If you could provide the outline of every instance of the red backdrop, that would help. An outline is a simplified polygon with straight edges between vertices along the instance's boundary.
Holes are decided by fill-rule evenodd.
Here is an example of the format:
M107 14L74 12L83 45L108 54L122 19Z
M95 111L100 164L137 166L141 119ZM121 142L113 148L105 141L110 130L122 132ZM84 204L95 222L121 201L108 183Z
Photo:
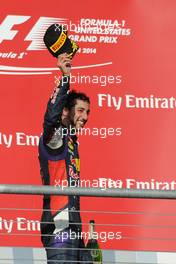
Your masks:
M175 135L176 131L175 118L175 83L176 79L175 70L176 53L175 48L175 1L157 0L128 0L90 1L84 2L80 0L63 2L54 1L49 3L30 1L30 5L20 1L9 1L1 5L0 28L0 69L1 85L0 108L1 115L0 130L1 184L41 184L37 154L37 140L42 131L43 117L47 101L54 87L54 75L60 74L56 67L56 61L43 46L42 37L47 26L56 22L67 24L71 37L76 39L80 47L80 51L73 60L72 81L71 87L86 93L91 97L91 112L88 127L94 132L96 127L99 135L84 136L80 137L81 179L99 180L103 178L121 182L123 188L136 188L140 189L153 188L175 190L175 152L176 146ZM176 235L176 230L174 226L176 214L175 209L176 205L175 201L159 200L92 198L82 198L81 206L82 210L98 210L128 212L121 214L114 214L82 213L83 223L87 223L92 218L99 224L117 224L117 226L97 226L97 232L122 232L122 240L113 239L101 244L103 248L108 248L134 250L148 250L175 251L176 247L174 239ZM39 220L41 211L7 211L1 209L1 219L0 232L5 235L0 237L1 245L12 245L41 246L39 236L31 237L33 233L40 234L30 226L30 220ZM12 207L40 209L42 205L42 197L29 196L1 195L0 208ZM86 83L80 76L90 76L90 81ZM105 135L105 130L100 128L112 128L110 133ZM121 131L120 136L113 132L116 128ZM81 28L88 32L80 32ZM14 221L10 227L10 220Z

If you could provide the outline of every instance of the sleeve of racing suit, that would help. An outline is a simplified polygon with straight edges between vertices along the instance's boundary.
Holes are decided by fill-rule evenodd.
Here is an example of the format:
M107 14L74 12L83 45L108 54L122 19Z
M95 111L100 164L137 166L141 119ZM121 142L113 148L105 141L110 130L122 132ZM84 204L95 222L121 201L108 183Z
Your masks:
M65 105L68 94L70 81L70 77L68 76L62 76L62 78L58 87L56 87L47 105L46 114L45 112L43 127L43 143L54 149L58 147L53 145L55 144L51 144L54 146L52 147L48 144L52 141L53 142L58 142L58 134L57 132L56 134L56 129L60 126L61 122L61 118L63 109ZM57 140L53 137L57 134Z

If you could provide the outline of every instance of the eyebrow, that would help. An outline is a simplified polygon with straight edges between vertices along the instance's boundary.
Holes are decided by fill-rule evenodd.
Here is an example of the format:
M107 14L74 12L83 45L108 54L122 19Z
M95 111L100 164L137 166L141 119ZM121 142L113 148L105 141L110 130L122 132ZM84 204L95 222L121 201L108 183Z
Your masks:
M85 110L85 108L83 107L78 107L78 111L80 109L81 110ZM89 110L88 108L87 113L90 113L90 109Z

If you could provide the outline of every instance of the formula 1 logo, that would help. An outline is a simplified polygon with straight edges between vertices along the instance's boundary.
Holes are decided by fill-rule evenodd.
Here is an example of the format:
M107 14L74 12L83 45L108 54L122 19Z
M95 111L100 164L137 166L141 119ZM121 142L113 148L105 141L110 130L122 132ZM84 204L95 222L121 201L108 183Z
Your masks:
M93 28L85 28L88 32L86 36L80 35L79 31L77 35L74 35L76 31L82 30L78 20L76 24L72 23L69 19L65 18L41 17L37 20L37 22L33 25L31 30L21 37L20 34L21 25L25 24L29 22L32 16L14 15L7 15L0 25L0 47L3 47L3 51L0 49L0 58L5 60L9 59L10 61L15 60L25 59L28 54L27 50L28 51L41 51L46 49L45 45L43 41L43 37L46 30L50 25L55 24L60 24L66 27L69 33L71 32L70 38L73 40L74 36L76 41L87 42L88 44L91 40L93 44L95 41L91 35L89 31ZM52 74L52 71L57 71L59 68L48 68L20 67L12 66L8 65L0 65L0 74L17 75L48 74ZM18 52L6 49L11 41L16 43L10 46L15 48L15 45L18 45L18 50L20 46L24 46L19 43L19 35L23 41L27 43L28 41L27 48L25 44L25 49ZM112 64L111 60L110 62L104 62L96 64L97 63L86 65L76 66L72 68L79 69L106 66ZM96 48L87 48L83 47L81 51L79 50L77 51L86 54L90 54L94 55L96 52ZM109 37L108 41L105 33L105 36L100 36L99 43L102 42L102 37L104 42L110 41L113 43L112 39L115 37ZM85 22L90 19L80 19L80 20L84 26ZM113 28L117 26L117 23L113 24ZM96 38L98 39L98 35Z
M52 24L56 23L63 24L67 23L68 19L62 19L46 17L40 17L29 33L27 35L24 40L26 41L30 41L31 42L27 48L27 50L42 50L46 48L43 42L43 36L47 28ZM22 24L29 20L31 16L8 15L1 24L0 27L0 43L1 43L6 40L13 40L15 37L19 32L18 30L14 30L13 27L17 25Z

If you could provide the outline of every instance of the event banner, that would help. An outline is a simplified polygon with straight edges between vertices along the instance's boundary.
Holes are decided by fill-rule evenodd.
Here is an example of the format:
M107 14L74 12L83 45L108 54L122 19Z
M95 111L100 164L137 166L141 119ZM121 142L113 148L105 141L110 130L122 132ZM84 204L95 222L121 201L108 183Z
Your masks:
M17 184L42 185L38 156L38 149L39 139L43 131L43 120L47 103L55 87L55 79L61 79L61 73L57 65L57 59L51 56L44 44L43 37L46 30L51 24L63 24L68 31L69 37L79 45L79 49L73 59L70 80L70 88L85 93L90 97L91 108L88 122L84 129L78 134L81 165L81 174L80 187L101 188L103 193L110 188L124 189L151 190L176 190L176 154L176 124L175 120L176 96L175 84L176 80L175 67L176 57L175 22L176 2L171 0L133 0L83 1L79 0L71 1L9 1L1 2L0 25L0 76L1 80L0 101L1 120L0 125L0 149L1 163L0 184ZM88 230L88 224L91 219L95 220L98 240L102 249L168 251L176 251L176 200L88 197L81 197L81 213L84 233ZM35 195L7 195L1 194L0 205L0 246L29 246L40 247L40 221L42 210L43 197ZM55 187L59 186L63 188L67 187L67 182L56 182Z

